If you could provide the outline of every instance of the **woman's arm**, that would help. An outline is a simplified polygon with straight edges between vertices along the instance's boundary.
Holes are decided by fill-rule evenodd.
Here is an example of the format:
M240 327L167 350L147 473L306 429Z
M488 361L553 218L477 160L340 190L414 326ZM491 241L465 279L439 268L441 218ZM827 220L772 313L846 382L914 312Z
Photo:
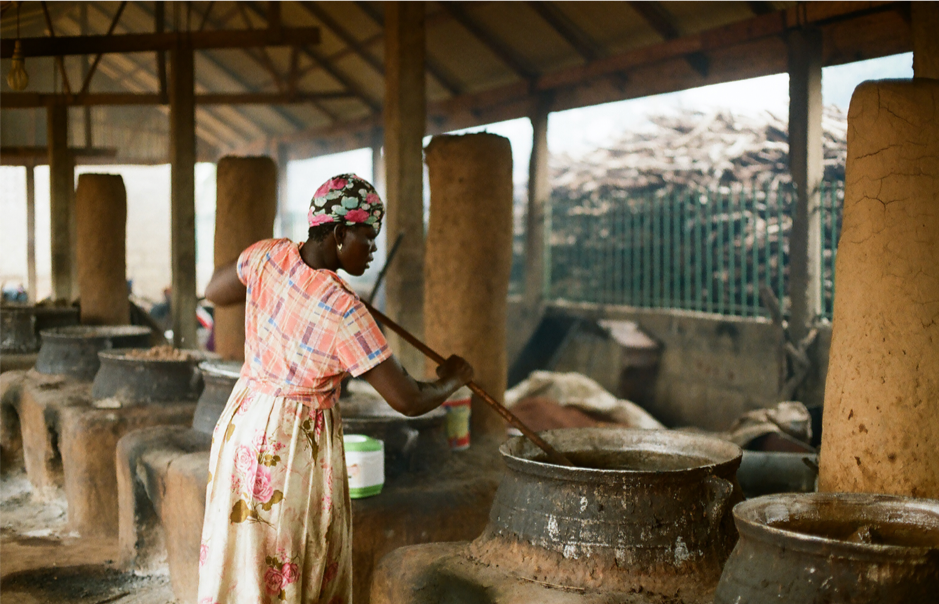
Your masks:
M437 370L439 379L433 382L421 382L414 379L407 373L394 356L392 356L362 375L394 409L407 416L418 416L428 412L442 404L449 396L473 378L473 367L459 356L450 356Z
M247 291L246 285L242 284L237 274L237 260L230 263L220 266L214 272L205 290L205 297L210 301L219 306L225 306L245 302Z

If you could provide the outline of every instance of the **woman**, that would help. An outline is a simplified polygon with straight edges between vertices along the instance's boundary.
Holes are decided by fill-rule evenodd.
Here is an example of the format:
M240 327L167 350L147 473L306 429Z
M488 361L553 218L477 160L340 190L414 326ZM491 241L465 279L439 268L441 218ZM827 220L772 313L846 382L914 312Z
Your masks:
M260 241L246 249L235 263L217 269L206 289L206 297L218 305L246 302L246 364L214 431L200 557L199 604L300 603L347 604L351 601L351 517L339 411L335 405L343 375L363 376L397 411L413 417L430 411L472 378L473 370L466 361L453 355L438 369L436 382L419 382L411 378L391 354L387 342L363 304L336 273L339 268L352 275L362 275L371 261L385 208L371 184L353 174L332 177L315 192L308 215L309 239L299 246L286 239Z

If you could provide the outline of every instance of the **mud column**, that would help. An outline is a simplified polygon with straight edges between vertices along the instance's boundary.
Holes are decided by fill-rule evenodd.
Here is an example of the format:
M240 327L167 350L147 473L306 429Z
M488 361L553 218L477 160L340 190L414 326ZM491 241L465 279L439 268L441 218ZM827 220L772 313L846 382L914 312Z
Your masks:
M277 167L269 157L254 157L246 158L224 157L217 164L217 195L214 261L216 268L236 260L242 251L253 243L272 236L274 219L277 211ZM215 308L215 351L227 360L244 360L245 330L245 303Z
M512 155L508 139L491 134L472 134L461 136L435 136L426 150L431 196L431 208L426 250L424 331L427 343L442 355L459 354L473 364L476 374L475 381L498 400L502 399L506 386L507 374L505 345L506 335L507 296L511 263L512 225ZM474 436L504 432L504 423L484 401L474 399L472 405L471 428Z
M939 193L939 80L922 79L905 82L886 81L861 84L853 94L848 117L848 148L843 226L836 266L837 284L828 377L826 385L819 485L821 491L876 492L939 499L939 465L936 461L939 439Z
M78 281L81 298L81 323L89 325L124 325L130 323L130 309L126 279L126 227L127 209L126 190L121 176L104 174L81 174L78 181L75 209L76 213Z

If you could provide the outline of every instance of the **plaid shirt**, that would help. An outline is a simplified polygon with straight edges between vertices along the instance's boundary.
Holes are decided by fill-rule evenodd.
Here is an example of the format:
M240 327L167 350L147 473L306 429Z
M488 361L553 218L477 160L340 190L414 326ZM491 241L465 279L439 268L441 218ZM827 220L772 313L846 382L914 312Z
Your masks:
M390 357L392 352L376 323L357 296L339 276L328 270L313 270L301 260L298 245L287 239L270 239L255 243L240 254L237 267L239 279L247 286L245 362L241 375L251 389L262 394L287 397L314 408L331 409L339 393L339 383L345 372L357 377Z

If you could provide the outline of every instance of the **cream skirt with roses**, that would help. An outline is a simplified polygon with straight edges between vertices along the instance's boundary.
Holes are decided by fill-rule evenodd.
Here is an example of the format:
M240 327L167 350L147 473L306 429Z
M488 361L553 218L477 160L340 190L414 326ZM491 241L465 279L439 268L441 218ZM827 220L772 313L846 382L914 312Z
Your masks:
M200 556L198 604L256 604L299 603L346 604L351 603L351 518L343 450L341 421L338 409L317 410L286 398L263 395L250 391L239 380L221 416L213 436Z

